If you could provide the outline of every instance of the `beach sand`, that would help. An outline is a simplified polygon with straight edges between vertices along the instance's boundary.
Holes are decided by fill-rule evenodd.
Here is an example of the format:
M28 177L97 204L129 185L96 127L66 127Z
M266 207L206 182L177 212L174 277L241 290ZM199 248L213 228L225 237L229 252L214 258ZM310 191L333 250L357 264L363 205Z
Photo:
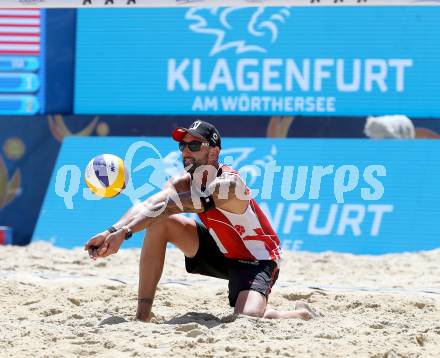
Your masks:
M440 250L418 253L377 256L357 256L348 254L285 252L279 279L270 296L270 306L280 309L293 309L296 301L303 300L319 312L322 316L310 321L292 320L266 320L233 315L227 299L227 281L187 274L184 268L183 255L175 249L168 249L164 273L158 289L153 309L155 317L151 323L138 322L134 318L136 309L139 249L125 249L106 259L92 261L82 249L67 250L55 247L47 243L38 242L25 247L0 246L0 357L66 357L83 356L106 357L221 357L225 356L246 357L286 356L297 357L440 357Z

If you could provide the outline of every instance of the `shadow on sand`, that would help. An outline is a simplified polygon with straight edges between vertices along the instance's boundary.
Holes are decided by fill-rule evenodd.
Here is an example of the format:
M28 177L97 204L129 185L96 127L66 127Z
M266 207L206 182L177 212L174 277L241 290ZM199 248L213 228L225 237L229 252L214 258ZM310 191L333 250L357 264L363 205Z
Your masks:
M217 326L221 324L234 322L237 318L237 315L233 314L220 318L208 313L193 312L189 312L183 315L175 317L167 321L163 322L163 324L171 324L173 325L180 324L196 323L204 326L210 329Z

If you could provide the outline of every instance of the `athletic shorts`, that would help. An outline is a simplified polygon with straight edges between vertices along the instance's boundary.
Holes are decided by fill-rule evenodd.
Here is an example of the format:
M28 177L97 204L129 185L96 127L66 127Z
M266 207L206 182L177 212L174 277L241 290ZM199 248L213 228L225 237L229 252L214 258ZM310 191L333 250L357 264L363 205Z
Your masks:
M235 307L236 301L240 292L246 290L251 290L259 292L268 298L272 287L278 278L279 270L276 262L271 260L247 261L226 258L219 249L213 238L206 227L196 221L199 240L199 250L193 258L185 257L185 265L188 273L199 274L224 279L229 281L229 303L231 307Z

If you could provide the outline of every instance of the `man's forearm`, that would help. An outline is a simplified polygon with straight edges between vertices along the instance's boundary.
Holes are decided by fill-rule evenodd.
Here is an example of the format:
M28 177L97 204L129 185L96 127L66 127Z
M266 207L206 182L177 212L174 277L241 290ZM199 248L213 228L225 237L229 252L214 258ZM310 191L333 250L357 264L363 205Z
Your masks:
M140 205L143 205L141 204L137 204L129 209L113 226L116 228L119 228L128 224L132 219L138 212L140 209Z
M156 221L173 214L166 207L167 203L166 200L161 202L151 203L147 202L140 205L137 211L130 218L124 225L128 226L134 233L143 230L148 227Z
M112 225L116 228L119 228L123 226L128 226L137 217L141 214L146 214L147 207L151 206L150 203L159 203L164 202L169 195L170 191L172 192L173 189L167 188L160 192L155 194L146 200L145 202L139 203L130 208L117 222Z
M158 195L149 199L145 202L137 205L131 208L114 226L117 227L128 226L133 233L143 230L151 225L155 222L171 215L181 213L202 212L203 210L198 198L192 197L190 192L180 193L168 191L168 195Z

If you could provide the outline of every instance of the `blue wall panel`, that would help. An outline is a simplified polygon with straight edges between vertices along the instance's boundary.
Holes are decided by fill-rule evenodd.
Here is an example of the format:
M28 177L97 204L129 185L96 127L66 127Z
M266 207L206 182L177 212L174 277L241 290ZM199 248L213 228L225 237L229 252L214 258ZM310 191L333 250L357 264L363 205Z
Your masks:
M362 254L378 254L431 249L440 247L440 227L436 224L440 213L440 191L438 184L440 177L440 142L427 140L413 141L383 141L324 139L273 139L225 138L220 159L242 171L257 200L268 215L286 248L313 251L329 250ZM66 247L81 246L89 237L113 224L131 205L159 190L170 175L177 173L183 167L175 142L168 138L137 137L133 138L68 138L64 143L51 179L34 238L53 241L56 245ZM130 173L132 180L122 194L115 198L97 200L86 187L83 178L84 169L90 159L102 153L113 153L123 158L130 171L148 159L148 164L144 169ZM139 233L134 239L126 243L126 247L140 247L143 241ZM323 169L328 173L319 180L319 174Z

